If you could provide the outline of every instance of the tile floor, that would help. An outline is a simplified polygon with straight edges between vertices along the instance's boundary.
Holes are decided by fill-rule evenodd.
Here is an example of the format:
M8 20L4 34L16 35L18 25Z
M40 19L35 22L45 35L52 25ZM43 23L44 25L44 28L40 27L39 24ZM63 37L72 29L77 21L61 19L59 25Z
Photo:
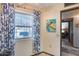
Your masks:
M77 48L73 48L75 47L70 46L67 39L63 39L62 44L62 56L79 56L79 49Z

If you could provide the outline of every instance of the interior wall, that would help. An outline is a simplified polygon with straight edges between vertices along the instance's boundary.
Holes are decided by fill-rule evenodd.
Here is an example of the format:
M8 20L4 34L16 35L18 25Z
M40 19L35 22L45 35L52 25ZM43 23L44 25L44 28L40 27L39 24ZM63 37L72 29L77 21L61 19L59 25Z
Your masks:
M42 35L41 33L41 39L43 43L43 50L46 52L50 53L54 55L60 55L60 9L61 11L64 6L63 4L58 4L53 7L47 8L47 9L43 11L42 15L41 24L41 31ZM48 19L54 19L52 18L56 18L56 32L47 32L46 29L46 24Z
M27 56L32 55L32 39L22 39L18 41L16 41L15 48L15 55L18 56Z
M74 47L78 47L79 49L79 28L76 27L76 24L79 24L79 9L71 11L68 12L64 12L62 15L64 16L61 18L65 19L69 18L73 18L73 36L74 34L73 39L73 43Z

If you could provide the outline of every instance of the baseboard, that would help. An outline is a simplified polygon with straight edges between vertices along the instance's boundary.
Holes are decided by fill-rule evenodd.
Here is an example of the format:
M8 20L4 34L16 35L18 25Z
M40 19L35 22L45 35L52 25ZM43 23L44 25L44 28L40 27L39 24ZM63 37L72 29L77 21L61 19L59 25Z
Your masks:
M36 56L42 53L44 53L50 56L55 56L47 52L43 51L38 53L31 55L32 56Z
M43 52L41 52L37 53L30 56L35 56L41 54Z
M49 54L47 55L53 56L55 56L49 53L44 51L41 53Z

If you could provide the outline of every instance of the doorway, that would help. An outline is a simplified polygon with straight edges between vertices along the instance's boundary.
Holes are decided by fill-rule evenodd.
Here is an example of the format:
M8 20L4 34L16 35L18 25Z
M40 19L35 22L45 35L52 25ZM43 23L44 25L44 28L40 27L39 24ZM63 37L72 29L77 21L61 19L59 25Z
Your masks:
M62 20L62 27L61 28L62 28L61 37L62 38L62 44L64 44L65 43L67 45L73 46L73 18L64 19ZM63 42L64 42L64 43Z
M64 56L68 54L66 52L70 51L71 48L72 50L73 44L73 18L66 18L68 19L63 19L61 23L62 23L62 27L61 25L62 30L61 34L62 44L62 56Z
M75 23L74 19L75 18L70 16L79 15L78 10L79 12L79 7L73 7L75 8L71 8L66 10L62 10L60 13L60 17L61 21L60 26L61 24L60 29L60 34L61 36L60 47L61 45L60 50L60 55L63 56L79 56L79 48L76 48L79 46L75 44L77 42L78 44L79 42L78 41L79 37L77 35L79 34L76 30L75 28L77 27L75 27L77 23L78 24L77 20L75 25L74 21ZM75 36L77 39L74 39ZM78 29L79 31L79 28L77 28ZM74 40L75 42L74 44ZM64 17L64 15L65 15L65 16Z

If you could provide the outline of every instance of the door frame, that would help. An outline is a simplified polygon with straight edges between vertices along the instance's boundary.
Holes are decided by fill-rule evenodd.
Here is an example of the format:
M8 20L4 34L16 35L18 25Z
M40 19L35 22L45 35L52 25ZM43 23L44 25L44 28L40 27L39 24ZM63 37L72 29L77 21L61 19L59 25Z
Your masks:
M71 8L65 10L61 10L60 13L60 56L62 56L62 43L61 32L62 20L62 14L63 12L67 12L79 9L79 6Z

